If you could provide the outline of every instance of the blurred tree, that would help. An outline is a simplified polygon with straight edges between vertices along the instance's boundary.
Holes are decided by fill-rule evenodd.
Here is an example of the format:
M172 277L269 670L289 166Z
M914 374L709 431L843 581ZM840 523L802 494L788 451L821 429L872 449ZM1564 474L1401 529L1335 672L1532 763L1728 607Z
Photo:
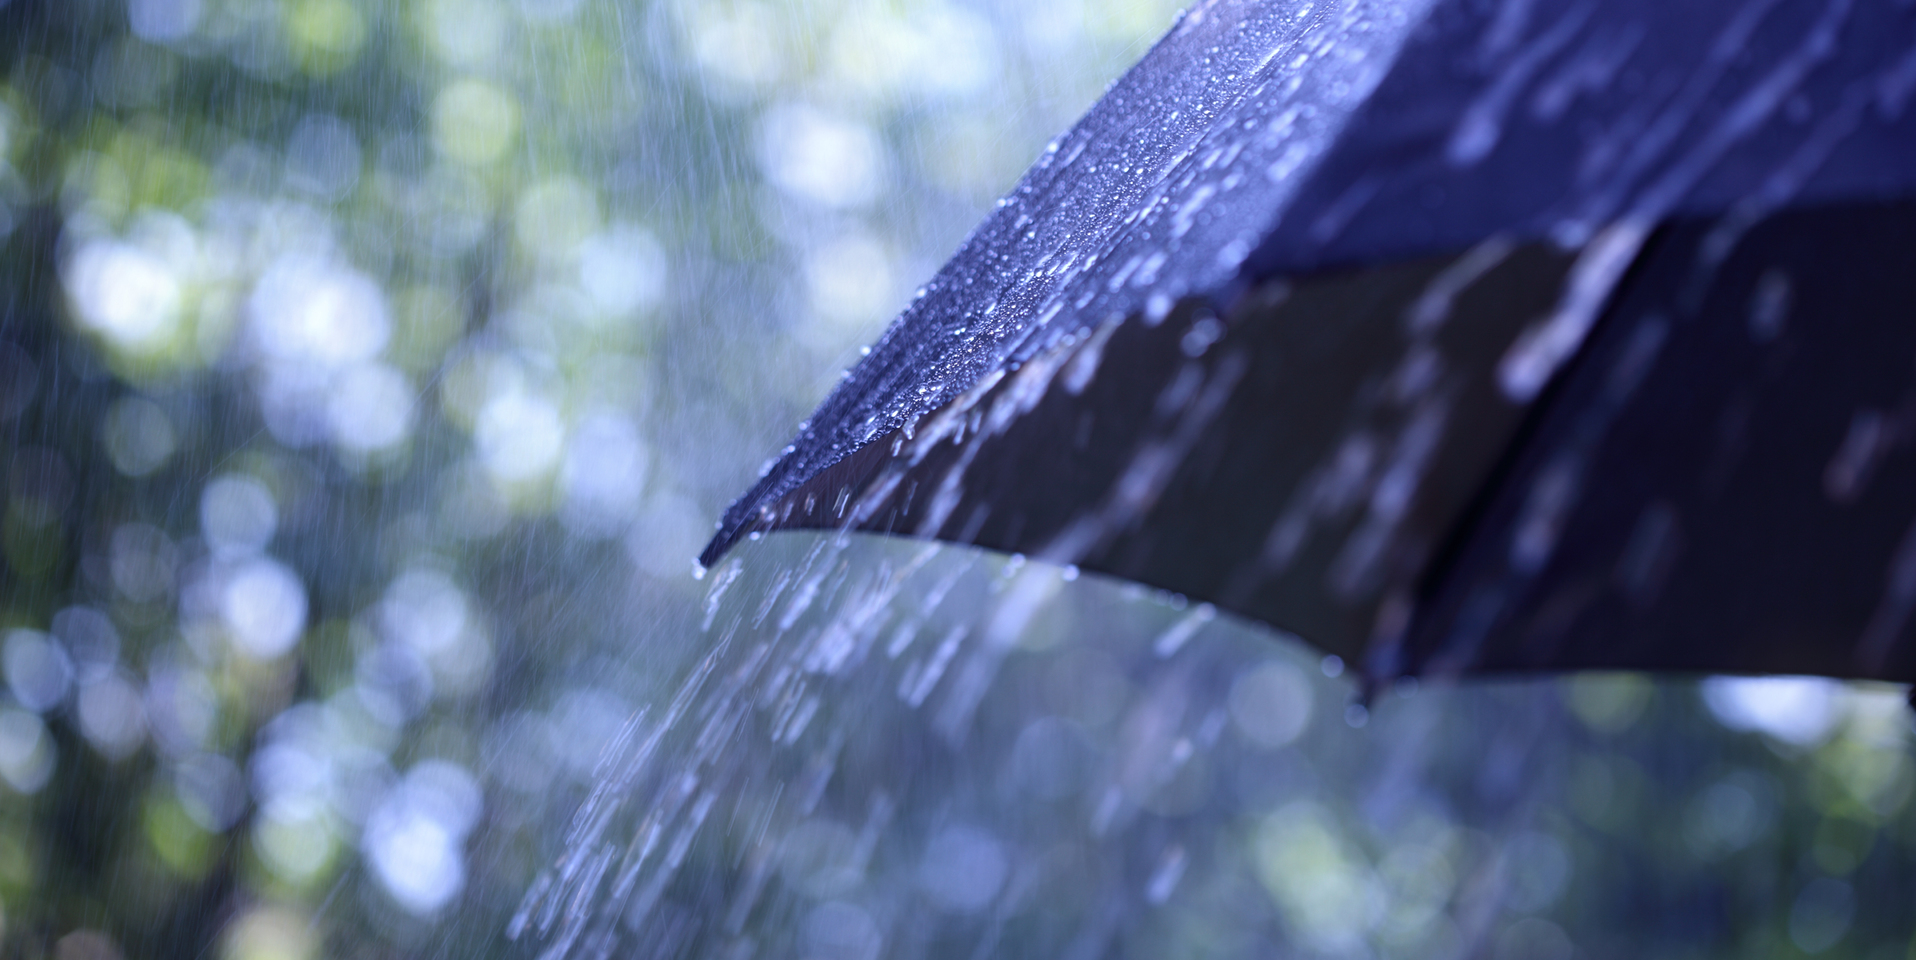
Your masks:
M891 310L1018 169L1167 18L1162 4L1051 11L910 4L619 3L573 0L78 0L0 3L0 472L6 504L0 587L6 687L0 707L0 938L24 953L306 956L408 951L470 914L471 952L488 952L569 806L589 784L598 744L697 651L667 638L697 610L689 560L739 467L711 449L748 449L785 430ZM773 382L724 356L769 350L799 357ZM630 636L663 638L627 657Z

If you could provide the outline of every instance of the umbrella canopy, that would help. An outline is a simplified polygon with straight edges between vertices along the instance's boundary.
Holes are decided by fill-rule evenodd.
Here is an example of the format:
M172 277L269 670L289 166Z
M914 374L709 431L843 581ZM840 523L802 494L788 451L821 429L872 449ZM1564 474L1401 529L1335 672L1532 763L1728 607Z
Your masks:
M1801 673L1916 681L1916 457L1904 444L1916 436L1916 280L1906 266L1916 244L1916 10L1852 2L1422 2L1343 5L1220 0L1198 5L1037 162L721 521L705 564L751 533L788 528L844 528L931 537L1023 553L1160 586L1295 633L1385 679L1407 674L1598 668Z

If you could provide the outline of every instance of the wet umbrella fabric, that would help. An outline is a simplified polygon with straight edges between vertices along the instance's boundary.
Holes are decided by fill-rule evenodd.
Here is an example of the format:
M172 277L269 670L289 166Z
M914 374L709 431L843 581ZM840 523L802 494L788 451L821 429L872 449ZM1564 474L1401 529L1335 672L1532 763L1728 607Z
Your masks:
M1593 668L1796 673L1916 680L1916 450L1916 283L1905 268L1916 242L1916 11L1883 3L1435 2L1420 4L1201 3L1038 161L725 517L701 560L709 565L746 534L791 527L843 528L927 536L1033 555L1170 589L1298 634L1385 679L1406 674Z

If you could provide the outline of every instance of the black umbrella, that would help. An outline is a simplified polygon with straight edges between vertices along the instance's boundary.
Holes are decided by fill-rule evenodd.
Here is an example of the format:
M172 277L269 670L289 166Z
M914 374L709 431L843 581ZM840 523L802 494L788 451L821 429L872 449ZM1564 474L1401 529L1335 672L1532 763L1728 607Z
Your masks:
M1916 42L1916 9L1893 3L1622 0L1315 4L1222 0L1200 4L1034 165L720 523L707 565L748 534L786 528L840 528L926 536L1022 553L1163 587L1299 634L1382 680L1405 674L1594 668L1800 673L1916 681L1916 449Z

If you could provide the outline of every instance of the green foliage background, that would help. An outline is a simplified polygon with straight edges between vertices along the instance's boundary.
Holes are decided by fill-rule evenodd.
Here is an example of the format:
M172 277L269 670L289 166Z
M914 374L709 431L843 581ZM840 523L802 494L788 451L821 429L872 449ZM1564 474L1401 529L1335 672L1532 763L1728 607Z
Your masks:
M0 626L49 637L62 610L104 614L119 642L105 663L70 662L65 700L36 712L4 694L8 785L0 785L0 907L7 953L279 957L412 952L445 914L421 921L361 881L361 810L340 799L251 799L248 769L280 717L312 720L298 739L309 761L389 781L432 759L493 785L498 743L552 735L546 718L581 674L640 699L675 668L677 650L608 661L636 624L683 616L701 594L689 565L718 509L751 477L739 460L775 446L1030 158L1170 21L1167 4L719 3L582 0L13 0L0 15L0 476L7 479ZM306 603L294 647L249 649L228 617L191 596L233 572L206 534L205 490L223 477L269 493L276 520L258 554L294 577ZM524 818L564 816L564 791L590 774L589 758L535 791L489 802L460 903L496 931L548 850ZM355 700L369 656L397 641L379 623L379 603L408 571L421 572L458 623L423 671L433 691L407 709L371 717ZM256 332L274 297L362 296L302 342L324 354L329 322L370 308L383 325L343 363L292 352L277 359L321 376L280 401ZM781 108L809 127L827 195L846 162L862 180L825 199L778 187L766 117ZM579 493L566 453L609 436L631 482ZM101 681L96 701L121 701L119 739L89 739L78 702ZM372 412L326 413L360 368L377 370ZM307 272L277 294L259 294L264 275L291 262ZM314 126L350 144L345 158L316 156ZM263 407L275 401L300 428L274 430ZM369 418L402 421L367 440L352 431Z

